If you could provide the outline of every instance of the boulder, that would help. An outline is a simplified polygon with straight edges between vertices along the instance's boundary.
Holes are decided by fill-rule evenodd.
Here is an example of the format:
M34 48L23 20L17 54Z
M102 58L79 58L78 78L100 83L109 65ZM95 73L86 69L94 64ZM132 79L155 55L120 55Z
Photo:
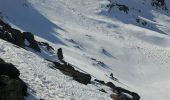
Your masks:
M121 97L115 94L111 94L110 97L114 100L122 100Z
M23 32L23 38L27 40L30 44L29 47L36 51L41 52L41 50L39 46L37 41L34 39L34 35L30 32Z
M140 96L136 93L135 92L131 92L132 91L126 90L127 89L121 88L121 87L116 87L116 90L118 92L118 94L123 96L125 97L128 98L128 96L126 95L125 94L128 94L132 96L132 100L140 100ZM126 93L124 94L124 93ZM123 94L124 94L124 95Z
M136 93L132 92L131 94L133 98L133 100L140 100L140 96Z
M124 5L117 4L118 7L120 11L125 11L123 12L128 13L129 9L128 6Z
M99 91L103 92L104 93L108 93L103 89L99 89Z
M106 85L107 86L114 90L115 90L116 86L111 82L107 82Z
M63 61L64 57L63 58L63 53L61 48L59 48L57 52L58 58L60 61Z
M27 86L19 77L20 73L18 69L12 64L8 63L4 63L6 62L0 58L0 100L24 100L24 96L27 96Z
M133 99L129 97L124 94L118 94L120 95L115 94L111 94L110 97L114 100L133 100Z
M152 0L151 5L157 7L155 8L160 8L166 11L168 11L168 9L166 5L165 0Z
M93 81L99 82L97 83L105 84L105 82L101 80L96 79Z
M56 63L58 62L53 62L55 65L54 69L55 68L56 68L60 70L60 71L66 75L73 77L73 79L80 83L87 85L88 84L91 82L91 76L88 74L86 74L74 69L74 67L70 64L66 62L64 64Z
M0 20L0 25L3 27L10 27L10 25L6 23L1 19Z
M83 73L78 71L74 71L73 74L73 79L81 83L86 85L90 83L91 79L91 76L88 74Z
M11 41L12 43L17 45L21 47L24 45L24 41L23 36L20 30L15 29L11 28L8 28L7 32L9 33L7 34L11 34L10 38L11 37L10 41L11 40L13 39L13 41Z
M127 14L129 10L128 6L119 4L112 0L108 0L111 2L106 6L109 8L109 13L113 8L114 7L115 7L119 9L119 11L122 11L126 13Z
M19 70L15 67L14 66L13 64L7 63L0 63L0 75L4 75L8 76L12 78L17 78L18 79L20 74Z
M26 91L25 83L17 79L14 79L8 76L4 75L0 75L0 100L24 100L24 96Z

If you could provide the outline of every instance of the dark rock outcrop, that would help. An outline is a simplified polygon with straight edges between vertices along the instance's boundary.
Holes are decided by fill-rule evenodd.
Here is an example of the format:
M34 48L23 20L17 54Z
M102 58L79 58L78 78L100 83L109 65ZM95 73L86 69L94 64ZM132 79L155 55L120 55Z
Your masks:
M73 77L73 79L80 83L85 84L85 85L89 84L91 80L91 76L88 74L86 74L74 69L74 68L70 63L69 65L66 61L64 64L61 64L56 62L52 62L55 64L55 68L59 69L60 71L66 75Z
M106 85L107 86L113 89L117 88L116 87L112 82L107 82Z
M23 38L27 40L29 43L29 47L36 51L41 52L41 50L39 46L37 41L35 40L34 35L30 32L23 32Z
M116 87L116 91L118 92L118 95L123 95L123 93L124 93L128 94L132 96L132 100L140 100L140 97L137 93L133 92L130 91L120 87Z
M168 11L168 9L166 5L165 0L152 0L151 5L157 8L157 9L160 8L164 10Z
M129 7L128 6L119 4L112 0L109 0L110 2L111 3L106 6L109 8L109 12L115 7L119 9L119 11L122 11L126 13L127 14L129 10Z
M99 91L103 92L104 93L108 93L103 89L99 89Z
M8 76L4 75L0 75L0 100L24 100L24 96L26 91L25 90L25 83L20 80L14 79Z
M105 82L101 80L96 79L93 81L99 82L97 83L105 84Z
M46 48L48 51L53 50L55 49L46 42L38 42L38 45L40 45L44 47L46 47Z
M130 91L120 87L116 87L112 82L106 82L108 83L104 84L112 89L113 92L114 90L114 93L118 94L116 95L112 94L114 95L111 95L111 98L118 100L140 100L140 97L137 93L133 92ZM131 97L129 97L130 94ZM127 94L129 95L126 95Z
M19 78L20 73L18 69L14 67L15 66L9 63L0 63L0 75L4 75L8 76L12 78Z
M63 62L63 57L64 59L62 49L60 47L57 52L58 58L59 60Z
M24 96L27 96L27 87L25 83L19 78L20 73L18 69L16 68L15 67L15 66L9 63L5 63L1 58L0 60L0 100L24 100Z
M118 95L116 94L112 94L110 95L113 100L134 100L132 98L127 96L128 95L122 94Z
M147 24L147 22L145 20L138 18L137 17L136 22L143 25L144 26L148 25Z
M23 33L19 30L13 28L8 24L4 22L4 21L0 19L0 39L2 39L14 44L20 47L24 48L26 46L36 51L41 52L41 50L39 46L37 41L34 39L34 35L30 32L23 32ZM29 45L25 44L25 40L27 40L29 43Z
M118 6L119 10L124 12L127 13L128 13L129 9L128 6L124 5L116 4Z
M91 79L91 76L88 74L83 73L76 70L73 72L73 79L83 84L88 85L86 84L90 83Z

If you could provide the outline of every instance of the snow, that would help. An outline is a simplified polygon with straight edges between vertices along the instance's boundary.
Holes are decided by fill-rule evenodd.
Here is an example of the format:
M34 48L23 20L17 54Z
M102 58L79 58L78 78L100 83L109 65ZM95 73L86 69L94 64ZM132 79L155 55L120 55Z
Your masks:
M2 40L0 40L0 57L6 61L12 63L20 70L21 74L20 78L25 81L27 85L28 83L30 94L27 100L37 100L41 99L50 100L79 100L86 100L90 98L90 99L97 100L101 100L105 99L110 100L109 94L106 94L98 91L97 89L98 88L93 85L86 85L88 86L79 83L75 81L70 77L66 76L63 74L58 70L54 70L49 67L53 65L52 64L41 58L33 53L27 51L23 49L14 47L13 45Z
M118 11L118 9L113 9L109 14L106 6L109 2L106 0L34 0L0 0L0 9L3 15L7 16L6 20L14 26L24 31L31 31L37 36L36 38L40 40L49 42L56 50L62 46L65 60L72 64L78 69L90 74L95 78L103 80L107 82L111 81L118 86L120 86L132 91L139 93L141 100L168 100L170 97L170 74L169 76L170 70L169 66L170 64L170 26L169 28L170 21L170 17L169 13L156 9L150 5L150 0L147 1L143 0L116 0L118 3L127 5L130 9L128 14ZM44 50L44 54L37 54L40 56L37 56L29 52L24 51L18 54L18 61L14 60L17 58L5 58L9 61L14 62L14 64L22 66L22 64L24 65L29 58L30 60L24 68L27 66L31 67L34 63L41 66L36 66L29 70L23 70L24 72L31 73L27 76L21 76L25 81L29 83L31 88L35 89L36 93L35 98L57 99L77 99L75 100L83 99L87 100L93 98L98 100L103 99L108 100L108 94L100 95L93 85L83 86L71 80L71 78L63 75L58 71L55 71L47 67L48 63L46 61L39 58L40 57L51 59L57 58L55 55L49 56ZM145 27L136 22L136 18L140 18L146 21L148 23ZM110 73L113 73L114 75L121 83L113 81L108 77ZM103 66L95 61L91 59L93 58L102 62L107 66ZM6 56L4 54L3 58L8 57L14 54L10 54ZM107 54L102 53L103 49L107 51ZM167 5L170 5L169 1L166 0ZM13 51L4 51L8 53ZM25 62L21 64L20 60ZM141 13L137 12L141 9ZM23 6L25 3L27 7ZM20 67L22 73L22 67Z

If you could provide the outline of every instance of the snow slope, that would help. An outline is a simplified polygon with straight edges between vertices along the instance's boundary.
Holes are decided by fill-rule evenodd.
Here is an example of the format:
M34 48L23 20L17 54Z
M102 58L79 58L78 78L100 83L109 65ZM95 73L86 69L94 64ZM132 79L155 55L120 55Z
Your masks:
M86 85L88 86L79 83L75 81L70 77L64 75L58 70L54 70L49 67L53 65L51 63L46 61L33 53L32 53L20 48L17 48L13 45L2 40L0 40L0 57L4 59L6 61L12 63L20 70L21 74L20 78L26 82L27 85L28 83L29 89L30 95L27 100L37 100L41 99L50 100L79 100L77 99L85 100L90 99L88 98L95 100L101 100L105 99L109 100L110 99L109 94L106 94L98 91L96 86L90 85Z
M117 85L139 93L142 100L168 100L170 97L170 79L170 67L169 69L170 61L170 36L169 38L170 30L170 14L162 10L154 8L150 4L150 0L114 0L118 3L127 5L130 9L128 14L121 12L116 9L114 9L109 13L107 8L108 0L39 0L0 0L0 9L5 19L14 26L25 31L30 31L37 35L37 39L48 41L55 49L62 47L63 49L65 60L76 66L79 69L91 74L95 78L107 81L113 81ZM144 26L136 22L136 17L145 20L148 24ZM112 72L116 78L118 78L121 83L115 82L107 76ZM170 1L166 0L166 4L170 6ZM139 14L138 10L142 10ZM85 99L91 99L90 97Z

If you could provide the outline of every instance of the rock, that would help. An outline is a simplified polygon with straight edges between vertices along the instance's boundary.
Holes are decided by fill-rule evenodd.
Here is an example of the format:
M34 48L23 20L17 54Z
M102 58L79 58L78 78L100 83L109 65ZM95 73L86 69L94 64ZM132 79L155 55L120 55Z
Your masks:
M73 65L70 64L63 60L63 55L62 50L63 49L59 48L57 53L58 55L59 60L63 63L65 64L61 64L57 62L52 62L55 64L54 68L56 68L60 70L60 71L66 75L73 77L73 79L80 83L87 85L88 84L91 82L91 76L88 74L86 74L74 69Z
M140 97L137 93L133 92L130 91L120 87L116 87L116 89L119 95L123 95L124 93L127 94L131 95L133 99L131 100L140 100ZM127 98L129 97L127 96L123 96Z
M66 75L73 77L73 75L75 71L75 69L71 66L68 64L63 64L65 65L60 65L55 68L57 68L61 71Z
M99 89L99 91L106 93L108 93L103 89Z
M155 8L160 8L164 10L168 11L168 9L165 3L165 0L152 0L151 5L157 7Z
M3 59L0 58L0 63L5 63Z
M59 69L60 71L66 75L73 77L73 79L80 83L87 85L88 84L91 82L91 76L88 74L83 73L78 71L77 69L76 71L72 65L67 63L68 62L64 62L64 64L63 65L59 63L55 62L52 62L55 64L55 68Z
M117 5L120 11L125 11L123 12L128 13L129 9L126 5L122 5L118 4Z
M18 79L20 74L19 70L18 69L14 67L15 66L9 63L0 63L0 75L4 75L9 76L9 77Z
M114 100L122 100L120 96L119 98L119 96L115 94L111 94L110 97Z
M147 22L145 20L137 18L136 21L138 23L143 25L144 26L148 25L147 24Z
M0 20L0 25L3 27L10 27L10 25L6 23L1 19Z
M118 11L122 11L126 13L127 14L129 10L128 6L119 4L112 0L109 0L110 4L107 5L108 9L109 7L109 12L114 8L112 7L116 7L120 10Z
M107 86L113 89L114 91L116 87L112 82L107 82L106 85Z
M120 95L115 94L111 94L110 97L114 100L133 100L133 99L129 97L124 94L118 94Z
M59 48L57 52L58 58L60 61L64 61L63 60L64 56L63 58L63 53L61 48Z
M18 69L12 64L8 63L4 63L6 62L0 58L0 100L24 100L24 96L27 96L27 87L25 83L19 78L20 73Z
M37 41L34 39L34 35L30 32L23 32L23 33L19 30L13 28L9 25L4 22L4 21L0 19L0 38L14 44L19 46L20 47L24 48L25 46L29 46L27 47L31 48L36 51L41 52L41 50L39 46ZM48 45L48 44L44 44L47 45L47 49L51 49L53 48ZM25 42L25 38L29 43L29 45L26 45Z
M131 92L130 91L120 87L116 87L116 91L117 89L118 94L125 93L130 94L131 96Z
M140 96L136 93L132 92L131 94L133 98L133 100L140 100Z
M8 76L4 75L0 75L0 100L24 100L24 96L26 91L24 93L23 89L24 90L25 83L22 82L22 81L15 79L12 78Z
M88 74L83 73L78 71L74 71L73 74L73 79L81 83L86 85L90 83L91 79L91 76Z
M39 45L46 47L46 48L49 52L49 50L54 50L54 48L47 43L45 42L38 42Z
M105 84L105 82L104 81L95 79L94 81L99 82L97 83Z
M24 45L24 39L23 39L23 35L22 34L21 31L17 30L17 29L9 28L5 31L10 32L8 34L10 33L11 34L11 39L9 41L11 41L14 44L18 45L19 46L22 47ZM14 39L12 40L12 39ZM13 42L12 41L13 41Z
M27 40L30 44L29 47L36 51L41 52L41 50L39 46L38 47L38 42L34 39L34 35L30 32L23 32L23 38Z

